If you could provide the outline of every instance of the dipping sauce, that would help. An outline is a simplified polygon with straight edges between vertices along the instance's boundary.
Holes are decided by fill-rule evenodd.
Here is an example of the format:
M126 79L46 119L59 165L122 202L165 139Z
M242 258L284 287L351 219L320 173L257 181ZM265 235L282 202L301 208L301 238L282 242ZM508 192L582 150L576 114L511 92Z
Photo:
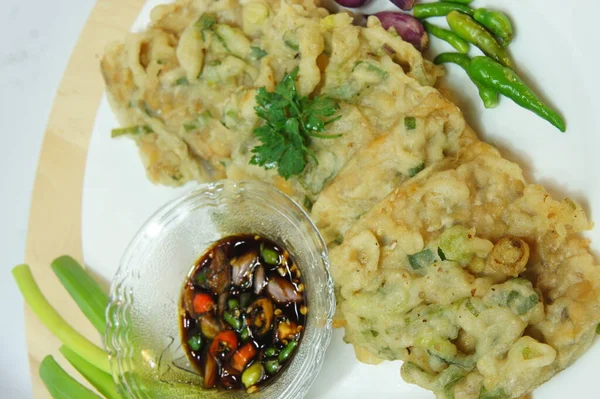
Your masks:
M219 241L199 259L184 286L181 299L180 325L184 348L191 362L204 378L204 388L214 388L228 390L246 389L250 393L258 391L281 373L292 359L301 340L308 310L304 293L305 289L300 271L288 252L270 240L255 235L239 235L225 238Z

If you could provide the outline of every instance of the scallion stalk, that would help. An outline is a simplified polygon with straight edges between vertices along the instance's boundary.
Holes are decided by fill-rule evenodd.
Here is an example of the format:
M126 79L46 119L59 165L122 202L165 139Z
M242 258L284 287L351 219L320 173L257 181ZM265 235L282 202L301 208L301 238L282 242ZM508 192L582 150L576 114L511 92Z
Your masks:
M118 392L111 375L95 367L88 362L64 344L59 350L71 365L100 393L107 399L122 399L121 395Z
M53 270L62 284L88 319L102 335L105 333L106 327L105 311L107 307L109 300L108 296L100 286L86 271L76 260L69 256L61 256L53 261L51 265Z
M93 392L82 385L65 372L52 356L46 356L43 360L40 365L39 373L42 380L46 386L49 392L54 399L102 399Z
M110 368L107 353L99 347L95 345L70 326L51 305L44 296L34 279L29 266L25 264L14 267L12 271L13 276L26 302L39 320L63 343L91 364L103 371L110 373Z

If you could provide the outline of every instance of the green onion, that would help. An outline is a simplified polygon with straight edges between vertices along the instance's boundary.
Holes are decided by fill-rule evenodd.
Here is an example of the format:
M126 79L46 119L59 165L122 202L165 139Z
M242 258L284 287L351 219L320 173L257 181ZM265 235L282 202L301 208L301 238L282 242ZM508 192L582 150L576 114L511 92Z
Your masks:
M151 128L147 126L129 126L131 127L118 128L111 130L111 138L115 138L126 135L140 135L149 133L153 133L152 132Z
M106 372L110 372L110 368L106 352L85 338L68 324L52 306L43 295L35 281L28 265L23 264L15 267L12 271L13 276L26 302L36 316L60 341L96 367Z
M431 250L426 248L422 251L408 256L409 263L412 269L416 271L416 270L420 270L432 264L435 260L434 256Z
M262 242L260 249L260 254L262 258L267 264L274 265L278 265L279 263L279 255L274 249L268 248Z
M111 375L95 367L66 346L63 345L59 350L71 365L99 392L107 399L122 399L118 391Z
M181 77L175 81L175 85L178 86L185 85L189 85L189 81L188 81L187 77Z
M191 337L187 342L187 343L191 349L195 351L199 351L202 345L202 337L199 335L198 335Z
M240 330L242 326L242 323L240 319L236 318L230 313L226 311L226 312L223 313L223 319L229 324L236 330Z
M102 399L93 392L82 385L65 372L60 365L56 362L52 356L47 356L41 361L39 372L41 378L51 395L55 399Z
M250 58L255 60L259 60L268 54L268 53L259 47L257 46L251 46L251 53Z
M510 291L507 297L506 304L507 302L507 306L509 306L515 301L520 298L521 298L521 294L518 292L514 290L513 290L511 291Z
M404 125L406 130L412 130L416 129L416 118L414 117L405 117L404 120Z
M106 326L105 312L108 305L109 299L107 295L97 282L92 278L76 260L69 256L63 256L54 260L51 266L54 272L62 284L88 319L101 334L105 334Z
M478 317L480 313L476 307L475 307L471 301L472 300L468 300L466 303L466 308L474 315L472 316Z
M425 169L425 163L423 162L418 165L414 167L409 169L408 172L409 177L413 177L423 170Z
M473 257L474 253L469 246L469 229L463 226L457 225L445 230L440 237L439 247L444 254L447 260L456 261L463 265L465 265L469 263Z
M365 72L375 76L380 80L384 80L389 76L388 72L369 62L363 61L359 61L355 63L352 72L357 70Z
M438 255L440 258L440 260L445 261L447 259L444 253L441 248L438 247Z
M286 40L284 40L284 44L289 48L295 51L299 51L299 45L294 40L290 39Z
M196 130L197 128L197 127L196 123L192 121L193 122L187 122L183 124L184 129L186 132L190 132Z
M505 392L503 388L498 388L491 392L487 391L485 387L486 386L482 386L479 396L479 399L505 399L509 397Z
M539 301L539 297L535 294L529 296L520 302L517 307L517 312L519 315L523 315L537 305Z
M313 204L311 200L306 196L305 196L303 201L303 205L310 213L312 210L312 208Z
M600 334L600 325L599 323L596 329L596 333L599 334Z
M195 24L195 26L202 28L206 28L204 29L210 28L215 24L217 23L217 20L215 16L210 14L203 14L198 20Z

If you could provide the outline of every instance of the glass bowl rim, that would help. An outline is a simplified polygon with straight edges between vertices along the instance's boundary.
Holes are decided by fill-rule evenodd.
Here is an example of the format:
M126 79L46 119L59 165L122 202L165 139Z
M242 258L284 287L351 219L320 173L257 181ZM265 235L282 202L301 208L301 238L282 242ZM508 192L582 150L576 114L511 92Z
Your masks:
M332 324L336 306L333 281L331 275L326 243L309 215L295 200L271 185L255 180L245 180L239 181L222 180L214 182L201 184L165 203L152 214L137 231L127 246L120 260L118 269L111 281L109 303L106 313L107 329L104 335L104 343L108 352L112 375L115 383L134 396L137 389L129 383L123 372L123 363L129 360L126 355L131 344L125 340L126 347L115 342L122 341L124 316L132 303L117 299L124 296L122 292L135 260L136 254L140 248L157 239L162 229L170 224L178 223L176 219L169 219L169 217L175 215L188 203L196 199L207 196L209 200L218 205L217 196L224 191L226 187L232 189L229 195L249 190L263 194L275 195L291 205L302 221L308 224L308 230L300 234L311 238L316 250L315 258L319 260L321 268L325 275L327 289L321 293L327 297L324 305L326 316L326 323L316 334L308 355L302 363L300 376L279 396L286 399L290 393L295 397L303 397L309 390L320 371L326 350L330 344L332 333ZM157 225L160 226L156 236L148 237L148 230ZM117 315L115 320L122 321L115 326L111 320L113 312ZM205 207L209 204L203 203L192 211ZM307 330L312 328L307 326Z

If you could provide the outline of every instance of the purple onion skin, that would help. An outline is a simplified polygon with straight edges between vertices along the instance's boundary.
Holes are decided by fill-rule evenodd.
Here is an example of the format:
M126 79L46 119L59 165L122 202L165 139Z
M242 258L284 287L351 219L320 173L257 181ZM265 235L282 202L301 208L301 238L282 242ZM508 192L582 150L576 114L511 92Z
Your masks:
M405 11L411 10L414 6L416 2L416 0L390 0L391 2L401 9Z
M422 51L426 49L428 45L428 36L422 23L417 19L410 15L396 12L382 12L374 14L380 21L384 29L388 29L392 26L403 40L412 44L417 50Z
M371 0L335 0L338 4L344 7L349 8L356 8L361 7L368 3Z

